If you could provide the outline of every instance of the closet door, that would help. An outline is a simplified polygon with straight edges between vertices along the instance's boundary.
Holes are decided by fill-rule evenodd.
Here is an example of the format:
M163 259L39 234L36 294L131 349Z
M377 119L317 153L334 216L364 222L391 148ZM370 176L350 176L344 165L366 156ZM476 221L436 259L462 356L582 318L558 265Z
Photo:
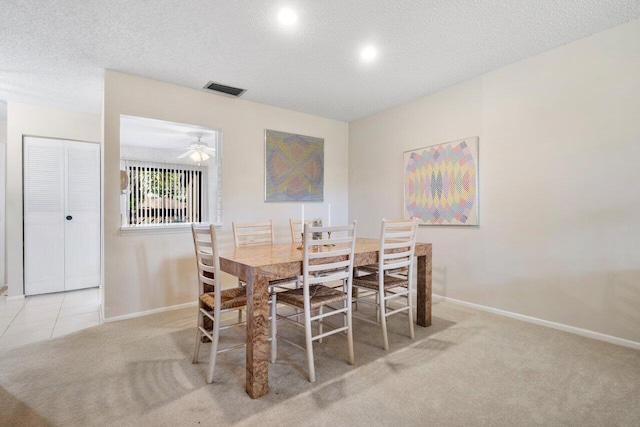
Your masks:
M65 144L65 203L66 209L64 217L65 248L64 252L65 290L71 290L90 287L98 287L100 282L100 144L85 143L68 141Z
M24 144L24 264L25 295L63 291L65 288L65 273L64 269L65 249L64 196L64 141L25 137Z

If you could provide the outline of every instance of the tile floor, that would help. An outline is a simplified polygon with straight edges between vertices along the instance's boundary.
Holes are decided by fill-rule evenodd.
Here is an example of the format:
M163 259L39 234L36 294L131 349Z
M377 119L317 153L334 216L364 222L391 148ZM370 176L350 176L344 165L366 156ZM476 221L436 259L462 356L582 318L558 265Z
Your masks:
M39 341L51 339L97 325L102 323L100 306L101 302L101 293L99 287L74 291L25 297L24 299L7 301L7 297L0 295L0 349L11 348Z

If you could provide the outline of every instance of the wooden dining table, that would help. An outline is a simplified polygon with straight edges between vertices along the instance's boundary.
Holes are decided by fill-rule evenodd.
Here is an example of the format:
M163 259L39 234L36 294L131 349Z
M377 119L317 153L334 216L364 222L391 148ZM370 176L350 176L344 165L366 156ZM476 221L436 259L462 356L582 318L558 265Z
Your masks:
M247 302L246 325L246 391L251 398L258 398L268 393L269 337L269 299L268 286L270 281L295 277L302 275L302 251L299 247L301 243L278 243L269 245L248 246L220 249L220 262L221 270L238 278L246 283ZM427 328L431 323L432 289L432 245L428 243L416 243L415 250L417 261L417 313L416 324ZM377 263L380 245L380 239L356 238L354 262L355 267Z

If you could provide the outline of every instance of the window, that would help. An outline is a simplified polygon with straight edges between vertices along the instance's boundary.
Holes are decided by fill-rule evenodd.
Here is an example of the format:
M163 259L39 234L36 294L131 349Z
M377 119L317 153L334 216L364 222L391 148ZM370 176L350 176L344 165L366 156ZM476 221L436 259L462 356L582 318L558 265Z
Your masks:
M124 233L169 232L181 232L187 229L186 225L195 222L220 224L222 219L221 164L222 131L218 129L140 117L120 115L121 226Z
M205 180L206 168L179 164L163 164L125 160L125 169L128 179L129 187L127 205L126 226L170 224L200 222L207 217L206 202L207 189Z

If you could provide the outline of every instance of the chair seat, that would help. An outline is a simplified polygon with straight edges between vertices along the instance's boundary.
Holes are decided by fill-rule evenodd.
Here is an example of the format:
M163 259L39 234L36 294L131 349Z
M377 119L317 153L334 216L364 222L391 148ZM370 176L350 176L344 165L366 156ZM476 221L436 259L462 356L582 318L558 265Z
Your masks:
M331 303L342 302L348 297L344 292L322 285L313 285L309 287L310 297L310 305L311 309L316 309L323 305ZM285 303L300 308L304 308L303 288L299 288L278 293L277 296L278 302Z
M372 265L368 265L357 267L357 270L366 272L371 273L377 273L379 270L379 265L377 264L370 264ZM400 268L392 270L387 270L387 274L402 274L406 275L408 272L408 267L402 267L404 268Z
M242 287L235 287L237 288L227 289L221 291L221 309L225 309L236 308L246 306L246 288ZM206 306L212 310L215 308L215 297L214 292L202 294L200 297L200 301Z
M279 279L271 281L269 281L269 286L279 285L284 283L288 283L295 282L299 279L295 277L291 277L289 278Z
M272 287L275 287L280 286L284 284L295 284L299 278L293 277L289 277L291 278L278 279L271 281L268 282L269 291L272 292ZM241 287L246 287L246 282L239 280L239 283Z
M353 285L367 288L375 290L379 290L379 278L378 274L370 274L362 276L353 278ZM384 289L390 289L398 287L408 287L408 280L404 278L397 277L388 275L384 275Z

